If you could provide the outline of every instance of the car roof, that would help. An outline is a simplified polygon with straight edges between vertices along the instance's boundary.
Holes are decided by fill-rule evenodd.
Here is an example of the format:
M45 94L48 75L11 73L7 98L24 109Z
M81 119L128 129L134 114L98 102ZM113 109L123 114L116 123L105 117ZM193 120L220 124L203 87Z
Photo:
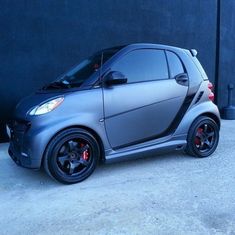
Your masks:
M176 51L180 51L185 50L185 49L173 46L161 44L147 43L132 43L134 44L129 44L117 46L109 48L107 48L101 51L117 50L118 51L122 49L138 49L151 48L162 49L166 49Z

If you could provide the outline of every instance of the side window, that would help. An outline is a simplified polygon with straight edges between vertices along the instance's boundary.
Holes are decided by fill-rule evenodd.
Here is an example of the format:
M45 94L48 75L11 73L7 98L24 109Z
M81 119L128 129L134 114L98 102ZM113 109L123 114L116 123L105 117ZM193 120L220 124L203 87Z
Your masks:
M163 50L147 49L138 49L140 50L136 50L132 51L121 58L112 66L112 70L120 72L129 80L126 82L130 83L155 80L164 79L169 79L167 63L164 51Z
M177 75L185 72L182 64L180 60L176 54L172 52L168 51L166 51L168 61L169 65L170 73L171 76L169 77L173 78Z

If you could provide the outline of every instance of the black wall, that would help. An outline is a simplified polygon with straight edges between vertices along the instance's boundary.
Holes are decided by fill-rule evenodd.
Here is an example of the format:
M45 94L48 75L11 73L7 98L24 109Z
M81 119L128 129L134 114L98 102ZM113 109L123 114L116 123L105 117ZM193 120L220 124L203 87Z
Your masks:
M123 44L138 42L147 42L168 44L186 48L197 48L198 56L210 79L214 82L216 65L217 19L218 2L214 0L136 0L36 0L13 0L9 1L0 0L0 121L0 140L5 139L4 124L11 114L14 107L21 98L33 92L44 84L52 80L85 57L102 48ZM223 94L225 86L223 79L232 79L232 74L228 69L232 64L231 60L234 56L235 52L231 53L230 47L234 47L234 23L233 26L233 38L226 34L230 31L231 18L234 22L234 16L231 9L235 9L235 4L233 0L221 3L221 26L221 44L224 49L219 51L222 62L220 68L219 91ZM224 104L224 96L220 96L219 104ZM228 13L225 9L230 9Z
M219 60L218 89L218 99L220 107L223 107L227 105L227 100L228 92L227 87L229 83L235 84L235 0L221 0L220 13L220 43L219 41L220 47ZM235 92L233 92L233 105L235 105Z

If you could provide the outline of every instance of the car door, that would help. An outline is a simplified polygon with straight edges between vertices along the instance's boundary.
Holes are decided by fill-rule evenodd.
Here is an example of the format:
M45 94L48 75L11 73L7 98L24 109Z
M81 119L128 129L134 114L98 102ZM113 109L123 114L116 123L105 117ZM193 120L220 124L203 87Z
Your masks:
M127 83L123 84L108 86L103 86L104 107L105 125L108 138L112 148L119 148L147 141L161 136L169 127L175 118L184 101L187 93L188 87L178 83L170 76L166 56L165 50L152 49L139 49L128 52L111 65L111 71L116 71L122 73L127 79ZM181 63L181 70L183 68Z

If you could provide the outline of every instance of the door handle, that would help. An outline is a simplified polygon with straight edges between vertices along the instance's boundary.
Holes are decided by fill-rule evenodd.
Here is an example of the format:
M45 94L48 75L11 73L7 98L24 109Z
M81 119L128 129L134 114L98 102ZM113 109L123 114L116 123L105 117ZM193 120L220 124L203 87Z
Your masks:
M181 73L183 74L176 75L175 78L176 82L181 85L188 86L188 80L189 82L188 75L185 73Z

